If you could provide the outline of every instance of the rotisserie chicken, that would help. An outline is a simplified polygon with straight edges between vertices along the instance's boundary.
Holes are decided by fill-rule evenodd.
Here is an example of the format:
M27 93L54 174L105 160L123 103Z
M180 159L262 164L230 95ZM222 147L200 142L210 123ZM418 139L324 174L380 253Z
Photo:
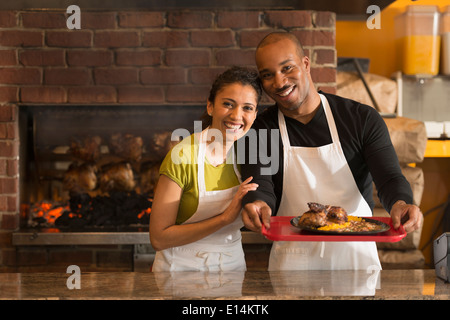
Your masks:
M70 143L70 153L74 156L84 161L90 162L94 161L98 159L100 155L100 148L102 141L101 137L97 136L85 136L81 137L72 137Z
M130 191L134 190L136 184L134 178L134 174L132 168L130 164L126 162L122 162L120 163L114 163L103 166L99 175L99 185L102 192L109 192L114 190L130 192Z
M153 150L151 156L153 161L158 161L156 162L162 161L167 154L173 146L174 146L180 141L172 141L171 138L172 133L168 131L167 132L163 132L157 133L154 134L152 139L149 144L149 150Z
M148 194L153 193L159 179L159 169L161 164L159 163L155 163L157 164L148 165L144 165L141 171L140 176L140 184L141 192L144 194Z
M97 185L97 168L94 164L86 163L79 165L76 163L72 163L64 175L63 182L63 188L69 192L78 193L85 193L91 191L95 189Z
M111 135L109 143L109 149L111 153L116 155L122 158L127 161L135 162L139 162L142 158L143 148L143 141L142 137L136 136L129 134L116 133Z

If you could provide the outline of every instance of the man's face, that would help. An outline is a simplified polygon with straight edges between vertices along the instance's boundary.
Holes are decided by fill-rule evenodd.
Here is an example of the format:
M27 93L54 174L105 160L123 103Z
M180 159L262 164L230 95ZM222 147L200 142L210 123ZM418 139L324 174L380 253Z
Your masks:
M269 44L258 49L256 53L256 62L264 91L277 103L278 107L290 110L294 110L300 107L307 96L311 85L308 76L310 69L309 58L305 56L300 57L294 43L288 39L285 39Z

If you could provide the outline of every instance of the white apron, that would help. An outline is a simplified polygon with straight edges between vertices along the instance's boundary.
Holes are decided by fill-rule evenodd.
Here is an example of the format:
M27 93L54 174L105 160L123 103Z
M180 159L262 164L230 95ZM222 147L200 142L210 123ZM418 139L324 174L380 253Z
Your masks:
M240 230L243 225L241 217L239 215L234 222L224 227L202 239L192 243L181 246L169 248L156 253L155 260L153 264L152 271L156 272L163 271L246 271L246 265L241 240L241 234ZM228 189L215 191L206 191L205 180L205 164L206 144L203 139L207 129L202 132L200 139L198 158L198 179L199 197L197 211L187 220L183 224L193 223L207 219L222 213L228 207L240 185ZM240 183L241 177L236 165L236 161L233 161L234 171Z
M320 96L332 138L332 143L321 147L292 147L288 137L284 115L279 111L279 124L283 147L284 164L283 185L283 194L277 216L297 216L309 210L307 203L312 202L340 206L344 208L349 214L359 216L372 216L372 211L359 191L342 149L333 116L327 100L321 93ZM366 269L370 266L375 266L381 269L375 242L285 242L273 242L269 263L269 270L350 270Z

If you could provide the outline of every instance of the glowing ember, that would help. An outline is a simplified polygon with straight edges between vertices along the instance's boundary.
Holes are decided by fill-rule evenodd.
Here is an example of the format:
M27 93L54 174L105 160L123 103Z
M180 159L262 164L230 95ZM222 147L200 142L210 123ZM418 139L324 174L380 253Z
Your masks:
M150 215L151 211L151 208L148 208L142 211L142 212L138 214L138 219L140 219L144 217L146 215Z
M34 227L35 226L44 224L45 225L54 225L55 221L62 215L65 210L69 211L70 209L68 205L64 205L56 204L49 202L43 201L33 204L29 209L29 224Z
M91 197L87 194L78 194L71 197L68 204L54 203L47 201L42 201L29 206L21 206L25 214L28 210L28 225L31 227L69 227L78 228L86 226L116 226L139 225L148 225L151 211L152 200L145 196L134 193L111 193L111 196L101 196Z

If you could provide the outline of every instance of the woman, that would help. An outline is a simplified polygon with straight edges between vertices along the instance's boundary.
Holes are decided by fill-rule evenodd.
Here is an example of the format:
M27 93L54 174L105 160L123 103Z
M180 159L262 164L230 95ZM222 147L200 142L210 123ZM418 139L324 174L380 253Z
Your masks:
M152 271L245 271L246 267L241 241L240 229L243 225L240 215L242 198L249 190L256 190L257 185L251 182L251 177L241 183L240 174L235 160L233 144L249 130L256 117L258 104L262 93L257 72L241 67L233 67L217 77L213 84L207 102L207 128L186 138L170 151L161 165L160 176L155 193L150 221L150 237L153 248L157 251Z

